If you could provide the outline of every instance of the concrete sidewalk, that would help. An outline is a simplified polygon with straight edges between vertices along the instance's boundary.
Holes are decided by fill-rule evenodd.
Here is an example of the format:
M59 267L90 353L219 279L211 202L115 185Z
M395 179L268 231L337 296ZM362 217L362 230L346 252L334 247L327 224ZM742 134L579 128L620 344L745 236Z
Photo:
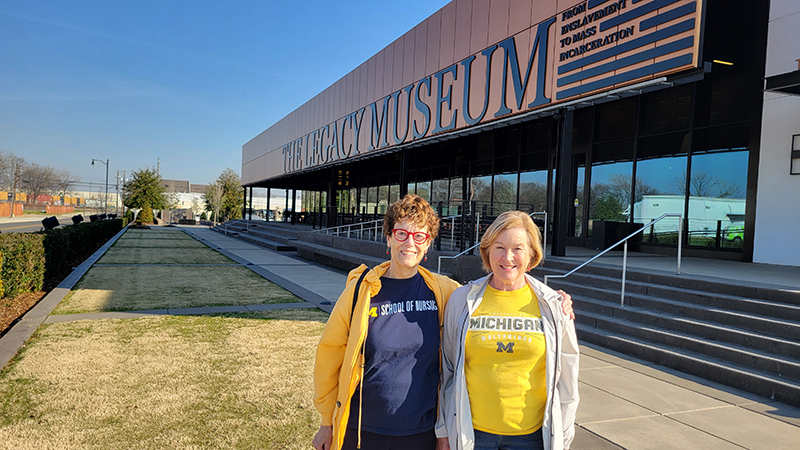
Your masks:
M578 411L576 436L572 450L615 449L772 449L796 449L800 440L800 409L634 358L589 345L582 345L580 380L581 404ZM285 253L274 252L200 227L181 227L188 233L210 246L296 294L301 298L329 312L345 285L346 274ZM753 267L754 272L770 272L768 267ZM702 261L690 264L704 265ZM792 277L793 269L786 274ZM788 285L795 284L782 279Z

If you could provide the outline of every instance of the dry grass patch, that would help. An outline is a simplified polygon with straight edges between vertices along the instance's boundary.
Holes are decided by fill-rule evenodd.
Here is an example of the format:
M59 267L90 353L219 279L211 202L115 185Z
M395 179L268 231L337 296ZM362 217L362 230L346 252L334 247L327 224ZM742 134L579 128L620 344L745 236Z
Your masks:
M213 306L283 303L301 301L294 295L246 268L238 265L204 266L105 266L93 267L52 313L63 314L109 311L141 310Z
M108 250L98 262L98 264L232 264L235 262L216 251L204 246L206 248L155 248L121 247L114 246Z
M19 357L0 376L0 447L18 449L92 449L233 448L308 449L319 420L312 403L312 376L314 352L327 315L317 310L288 310L237 315L190 317L167 316L126 320L81 321L43 326Z

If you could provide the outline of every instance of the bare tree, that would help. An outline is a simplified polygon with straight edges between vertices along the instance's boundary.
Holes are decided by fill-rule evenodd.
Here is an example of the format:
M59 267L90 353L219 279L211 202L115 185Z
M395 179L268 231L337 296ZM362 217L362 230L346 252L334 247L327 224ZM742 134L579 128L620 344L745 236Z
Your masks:
M218 180L214 183L207 186L203 195L204 200L206 205L206 209L214 212L214 222L220 222L219 217L220 211L222 208L222 203L224 191L223 183Z
M692 174L690 181L690 196L702 197L725 198L731 197L739 195L740 187L738 184L710 175L704 172L698 172ZM682 176L676 179L677 186L682 195L686 195L686 171Z
M29 204L34 204L39 195L49 193L55 191L56 179L54 168L47 166L43 166L35 163L31 163L25 167L21 172L22 190L27 192L29 196L28 201Z
M69 171L65 170L54 170L54 191L59 195L63 196L71 194L73 184L81 180L78 178L73 176Z
M12 191L14 187L15 175L15 171L18 170L20 174L27 164L24 159L9 152L2 152L0 155L0 190L8 191Z

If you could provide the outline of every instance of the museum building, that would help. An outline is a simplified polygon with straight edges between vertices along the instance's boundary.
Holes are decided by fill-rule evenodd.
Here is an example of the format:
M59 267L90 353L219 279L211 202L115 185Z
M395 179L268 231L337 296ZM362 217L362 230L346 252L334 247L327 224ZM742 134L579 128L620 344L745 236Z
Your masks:
M454 0L325 90L242 146L242 178L246 204L256 187L292 191L302 196L293 218L326 227L379 219L393 201L410 192L426 198L464 237L470 223L490 223L499 213L516 209L532 213L543 226L553 255L564 255L568 246L603 247L601 234L618 236L667 214L639 237L635 247L642 252L672 253L680 237L686 255L800 266L800 75L800 5L791 0Z

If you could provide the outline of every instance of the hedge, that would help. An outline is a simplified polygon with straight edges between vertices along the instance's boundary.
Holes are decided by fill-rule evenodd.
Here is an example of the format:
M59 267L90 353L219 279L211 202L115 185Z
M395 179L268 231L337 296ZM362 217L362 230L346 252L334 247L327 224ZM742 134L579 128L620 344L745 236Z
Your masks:
M45 255L43 241L43 235L32 233L11 233L7 234L0 234L0 251L4 255L0 272L2 280L2 296L13 297L23 293L39 291L43 288L45 270Z
M2 296L13 297L19 294L53 288L77 266L123 228L127 221L123 219L114 219L57 228L48 232L30 233L18 233L0 234L0 251L3 255L0 273Z

